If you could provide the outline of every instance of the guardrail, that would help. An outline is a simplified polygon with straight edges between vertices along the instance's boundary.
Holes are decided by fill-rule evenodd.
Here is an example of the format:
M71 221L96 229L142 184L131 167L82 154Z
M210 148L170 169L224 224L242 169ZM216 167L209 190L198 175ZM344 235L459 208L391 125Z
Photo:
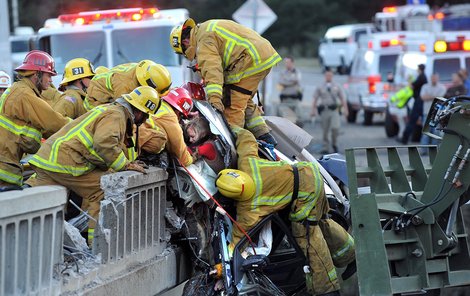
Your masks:
M49 295L58 294L60 287L60 282L54 279L54 267L62 261L63 225L63 206L66 202L66 189L59 186L42 187L30 188L20 191L12 191L0 193L0 295Z
M101 185L105 193L105 200L101 205L101 211L95 235L93 254L101 254L102 263L113 262L137 252L151 247L156 252L161 252L166 247L165 228L166 189L167 172L161 169L151 168L146 175L128 171L102 176Z

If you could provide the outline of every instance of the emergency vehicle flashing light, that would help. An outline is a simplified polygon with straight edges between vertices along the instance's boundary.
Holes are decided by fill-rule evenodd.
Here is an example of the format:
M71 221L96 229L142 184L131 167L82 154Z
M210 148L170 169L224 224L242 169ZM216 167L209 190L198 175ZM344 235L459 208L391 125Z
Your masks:
M114 9L110 10L94 11L82 12L75 14L67 14L61 15L57 18L63 23L67 23L80 26L80 25L84 25L91 24L96 21L101 21L110 22L111 20L132 21L139 21L144 19L155 18L160 18L159 10L156 8L148 8L144 9L140 8L130 8L128 9Z
M383 10L384 13L393 13L397 12L397 8L395 6L392 6L388 7L384 7Z
M457 36L457 41L453 41L449 42L450 41L439 40L434 43L434 51L437 53L442 53L450 51L470 51L470 40L465 40L463 36L459 36L458 38Z

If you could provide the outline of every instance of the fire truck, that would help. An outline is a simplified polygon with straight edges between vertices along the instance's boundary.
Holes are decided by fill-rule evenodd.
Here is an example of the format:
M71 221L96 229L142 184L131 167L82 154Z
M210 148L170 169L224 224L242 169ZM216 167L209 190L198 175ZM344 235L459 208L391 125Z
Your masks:
M128 8L122 9L91 11L61 15L56 18L46 20L44 27L39 30L37 36L37 42L39 49L46 51L54 57L56 64L56 69L59 75L55 77L54 83L58 86L66 63L73 58L85 58L91 61L94 66L104 66L111 68L120 64L135 62L145 59L150 59L167 67L171 74L174 86L180 85L185 81L190 80L190 71L186 70L187 62L173 52L168 41L171 30L174 26L182 23L190 15L186 9L176 9L160 10L156 8Z

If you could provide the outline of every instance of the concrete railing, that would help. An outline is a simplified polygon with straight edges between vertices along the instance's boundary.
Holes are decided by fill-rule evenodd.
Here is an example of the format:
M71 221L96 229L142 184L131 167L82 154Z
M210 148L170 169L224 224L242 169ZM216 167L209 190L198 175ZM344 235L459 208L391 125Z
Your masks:
M61 295L73 295L77 294L96 295L156 295L179 284L188 277L189 269L183 253L177 248L168 245L170 237L165 228L166 188L167 172L158 168L149 168L146 175L129 171L102 176L101 186L105 193L105 198L101 203L100 216L95 231L95 236L92 249L95 258L89 258L77 273L72 271L70 275L64 279L61 291Z
M53 295L59 293L60 282L54 279L54 267L62 261L63 227L63 207L66 202L66 189L59 186L29 188L21 191L12 191L0 193L0 295Z
M58 186L48 186L32 188L21 191L13 191L0 194L0 295L155 295L176 286L187 278L190 270L184 253L178 248L169 245L170 236L165 227L166 191L167 172L161 169L149 168L146 175L134 172L120 172L102 177L101 186L105 193L105 198L101 203L101 211L96 228L92 254L87 250L85 242L76 229L67 224L67 248L72 251L63 252L64 230L64 217L63 210L68 196L65 188Z
M101 212L96 231L93 249L93 254L101 254L102 263L112 262L134 254L141 250L152 248L154 252L161 253L165 247L169 238L165 238L165 226L166 188L167 172L161 169L151 168L146 175L128 171L102 176L101 186L105 193L105 200L101 205Z

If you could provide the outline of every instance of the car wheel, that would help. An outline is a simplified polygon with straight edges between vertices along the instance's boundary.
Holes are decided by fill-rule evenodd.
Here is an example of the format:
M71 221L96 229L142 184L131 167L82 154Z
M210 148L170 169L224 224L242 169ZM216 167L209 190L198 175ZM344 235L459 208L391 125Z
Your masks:
M385 119L385 130L387 137L391 138L397 136L399 131L399 126L397 122L395 122L392 116L387 109Z
M352 108L351 104L348 103L348 112L347 121L350 123L354 123L356 122L357 114L358 111Z
M363 124L367 126L368 126L372 125L373 119L373 117L374 113L370 111L364 111L364 120Z

